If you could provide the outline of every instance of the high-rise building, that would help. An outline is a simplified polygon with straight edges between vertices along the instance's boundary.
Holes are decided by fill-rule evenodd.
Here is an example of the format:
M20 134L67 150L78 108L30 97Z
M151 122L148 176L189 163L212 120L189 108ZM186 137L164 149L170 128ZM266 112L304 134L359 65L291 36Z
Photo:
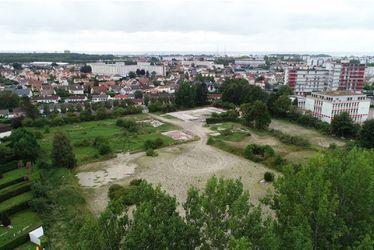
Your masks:
M365 64L342 63L340 64L333 64L327 69L322 69L318 68L308 69L291 68L285 70L285 83L293 90L296 95L304 95L309 94L312 92L328 91L345 90L357 92L362 90L363 86L365 70Z

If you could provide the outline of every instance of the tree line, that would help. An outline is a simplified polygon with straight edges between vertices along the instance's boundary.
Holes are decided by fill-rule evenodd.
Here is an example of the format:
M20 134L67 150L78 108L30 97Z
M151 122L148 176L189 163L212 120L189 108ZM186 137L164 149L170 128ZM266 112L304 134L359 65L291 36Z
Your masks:
M91 217L74 221L73 226L67 230L74 235L69 242L72 247L82 249L370 249L374 243L372 236L374 228L374 199L371 194L374 190L374 170L372 166L374 155L372 151L344 148L346 149L331 149L325 154L319 154L299 169L286 168L283 176L276 176L274 193L262 201L274 211L274 215L265 214L260 205L251 204L249 193L243 188L243 181L211 177L202 191L194 187L188 191L186 200L181 204L177 203L176 199L163 191L159 186L155 187L141 179L134 179L127 188L114 184L109 190L110 203L98 219ZM183 217L179 212L178 206L183 207Z

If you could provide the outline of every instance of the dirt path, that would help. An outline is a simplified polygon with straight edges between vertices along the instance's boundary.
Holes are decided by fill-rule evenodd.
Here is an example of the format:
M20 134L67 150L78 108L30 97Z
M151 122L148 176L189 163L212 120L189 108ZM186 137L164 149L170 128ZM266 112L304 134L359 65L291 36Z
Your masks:
M158 157L147 157L142 153L131 155L121 154L116 158L111 160L98 163L90 164L80 167L77 175L82 186L86 187L85 192L92 210L97 214L105 208L108 201L107 195L107 191L111 183L128 184L133 178L142 178L156 185L161 185L162 189L171 194L176 196L178 203L184 203L188 190L192 185L201 188L205 186L206 182L212 175L223 176L227 178L241 178L246 189L250 192L252 201L256 204L259 199L265 195L270 187L259 183L263 176L268 169L259 164L253 163L241 158L207 145L208 133L212 132L208 128L204 127L202 121L182 121L174 119L168 119L160 116L150 115L154 118L164 122L170 123L189 133L201 137L198 141L160 149ZM97 175L104 176L96 179ZM180 212L183 213L181 207L179 207Z

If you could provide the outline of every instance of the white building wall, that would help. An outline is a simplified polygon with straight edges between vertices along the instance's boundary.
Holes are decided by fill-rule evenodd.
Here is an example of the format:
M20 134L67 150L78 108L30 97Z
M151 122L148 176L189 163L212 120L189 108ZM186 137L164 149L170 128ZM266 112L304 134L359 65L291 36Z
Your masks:
M7 137L11 135L11 131L6 132L0 133L0 138L2 138Z

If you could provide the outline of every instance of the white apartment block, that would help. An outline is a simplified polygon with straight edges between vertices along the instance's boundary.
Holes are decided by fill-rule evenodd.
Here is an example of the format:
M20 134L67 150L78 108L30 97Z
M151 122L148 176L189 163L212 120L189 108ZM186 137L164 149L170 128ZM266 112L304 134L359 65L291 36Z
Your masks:
M338 115L343 112L347 112L352 118L355 123L361 123L367 120L368 118L370 106L370 100L366 96L362 94L358 94L348 91L333 91L335 92L313 93L305 98L305 110L308 110L312 112L313 116L318 118L323 121L330 123L335 115Z
M131 72L135 72L138 70L143 70L146 72L148 71L150 75L152 72L156 72L156 76L157 75L165 76L166 74L164 65L150 65L150 63L137 63L137 65L124 65L126 64L122 62L118 62L113 64L99 63L92 63L88 64L92 69L92 73L96 74L109 75L117 75L126 76Z
M302 95L305 93L317 92L331 90L333 90L329 88L329 83L330 77L329 70L321 69L290 69L286 68L285 73L285 81L288 85L293 90L295 95Z

